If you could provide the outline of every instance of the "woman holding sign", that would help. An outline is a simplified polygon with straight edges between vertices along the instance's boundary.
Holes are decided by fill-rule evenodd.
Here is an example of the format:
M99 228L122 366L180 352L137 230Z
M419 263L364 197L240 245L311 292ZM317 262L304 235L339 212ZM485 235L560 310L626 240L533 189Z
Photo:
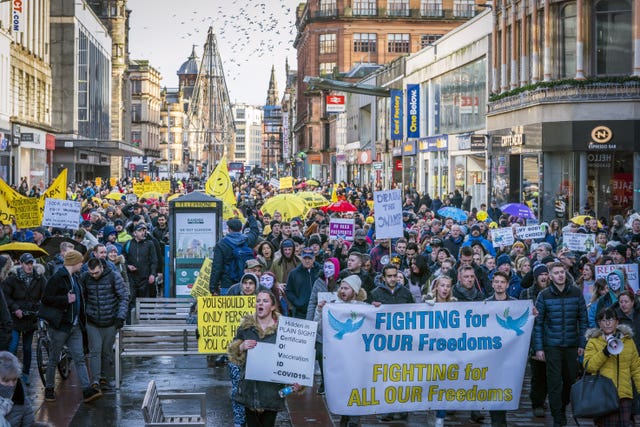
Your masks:
M277 335L279 315L276 298L272 292L263 290L258 292L256 299L256 310L254 315L248 315L243 318L234 338L228 348L229 357L231 361L242 368L241 377L235 401L245 406L246 427L267 427L275 425L277 412L285 409L284 397L280 397L279 390L284 386L281 384L245 379L244 375L247 356L247 352L255 348L258 342L275 344ZM295 382L292 387L294 391L299 391L302 387Z

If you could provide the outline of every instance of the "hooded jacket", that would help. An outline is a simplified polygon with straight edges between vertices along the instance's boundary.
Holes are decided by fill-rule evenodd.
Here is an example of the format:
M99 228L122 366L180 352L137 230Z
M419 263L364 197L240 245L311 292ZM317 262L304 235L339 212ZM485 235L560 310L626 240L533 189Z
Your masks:
M326 262L332 262L335 267L334 277L327 280L323 270L315 281L312 287L308 305L306 320L314 320L318 303L318 293L323 292L336 292L339 286L337 280L340 271L339 264L335 258L329 258Z
M46 283L44 274L45 270L44 266L40 264L34 263L32 279L28 281L23 269L19 265L13 266L6 280L3 282L2 287L10 314L11 313L15 330L22 331L31 331L37 329L37 313ZM20 319L16 317L15 313L18 309L24 312L31 312L34 314L24 315Z
M599 373L604 376L611 379L616 387L620 399L627 398L632 400L634 396L633 392L632 379L634 384L640 384L640 358L633 340L633 333L630 327L626 325L619 324L616 331L616 334L623 344L623 349L621 353L617 355L610 355L606 349L607 343L603 331L598 328L589 329L586 334L588 340L586 346L584 356L584 365L587 372L591 374Z
M246 315L241 321L240 325L237 330L235 338L228 346L228 352L230 361L242 368L241 379L238 387L238 391L235 401L252 410L264 410L281 411L285 409L285 402L284 398L279 397L278 390L284 386L283 384L244 379L247 352L240 349L240 345L246 340L255 340L259 342L270 343L275 345L278 327L278 322L266 329L262 330L253 315Z

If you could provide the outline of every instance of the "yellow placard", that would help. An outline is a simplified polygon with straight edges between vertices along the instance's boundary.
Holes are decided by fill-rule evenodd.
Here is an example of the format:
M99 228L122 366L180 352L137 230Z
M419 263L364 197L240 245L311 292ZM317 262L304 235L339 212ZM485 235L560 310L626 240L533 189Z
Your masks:
M190 293L192 297L196 298L206 296L210 296L209 283L210 276L211 272L212 261L210 258L206 258L203 263L200 270L197 278L193 285Z
M139 182L133 184L133 192L139 197L144 194L148 192L157 192L163 194L170 193L171 189L171 181L155 181L153 182L145 182L143 183Z
M40 227L42 220L42 216L39 209L39 199L37 198L22 197L14 199L13 204L16 216L16 224L18 228L27 228Z
M148 175L146 175L142 178L144 178L144 183L150 183L151 179L152 178Z
M282 177L279 179L280 185L280 190L292 188L293 186L293 177L291 176L287 177Z
M113 177L111 177L109 181L110 185L110 187L115 187L117 184L117 178Z
M242 318L248 314L254 314L255 310L255 296L210 296L197 298L198 310L198 329L199 333L198 346L199 353L225 353L229 344L233 339Z
M101 177L97 177L96 176L95 181L96 186L101 187L102 185L102 179Z

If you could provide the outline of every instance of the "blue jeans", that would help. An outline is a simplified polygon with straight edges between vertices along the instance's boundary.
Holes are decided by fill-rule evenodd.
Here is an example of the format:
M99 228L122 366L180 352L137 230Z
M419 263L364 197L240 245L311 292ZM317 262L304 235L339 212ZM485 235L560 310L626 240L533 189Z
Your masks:
M49 356L46 373L46 388L55 388L55 375L61 351L64 345L67 345L73 361L75 365L79 381L83 390L89 388L89 380L83 348L83 343L82 332L79 326L73 326L70 332L54 329L49 325L48 333L50 341Z
M22 331L12 330L12 336L11 341L9 345L9 351L15 355L16 354L21 334L22 336L23 366L22 373L28 375L29 375L32 357L32 347L34 332L34 330L26 331Z

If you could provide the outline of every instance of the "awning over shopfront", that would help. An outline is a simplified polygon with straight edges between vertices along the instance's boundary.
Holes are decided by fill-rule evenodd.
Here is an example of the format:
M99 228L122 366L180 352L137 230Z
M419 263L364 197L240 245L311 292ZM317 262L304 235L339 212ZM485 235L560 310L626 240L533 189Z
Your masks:
M145 154L143 150L126 143L119 141L78 140L70 140L56 139L56 148L66 148L81 149L95 152L112 156L142 156Z

